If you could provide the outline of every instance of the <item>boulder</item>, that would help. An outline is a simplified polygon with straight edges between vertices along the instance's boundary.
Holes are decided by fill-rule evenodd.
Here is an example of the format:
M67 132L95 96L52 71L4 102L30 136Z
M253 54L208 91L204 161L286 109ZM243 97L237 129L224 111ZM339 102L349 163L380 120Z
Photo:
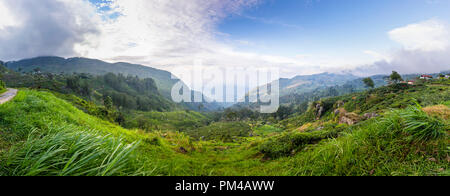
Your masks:
M342 124L354 125L354 124L358 123L361 119L361 117L355 113L347 113L343 115L339 118L339 123Z
M322 115L324 109L322 105L320 104L322 103L317 103L315 107L316 115L316 119L319 120Z

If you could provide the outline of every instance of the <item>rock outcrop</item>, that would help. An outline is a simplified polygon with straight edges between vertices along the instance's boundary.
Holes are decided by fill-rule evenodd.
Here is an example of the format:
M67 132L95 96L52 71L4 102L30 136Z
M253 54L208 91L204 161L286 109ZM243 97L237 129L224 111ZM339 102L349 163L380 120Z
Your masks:
M321 103L317 103L315 107L316 115L315 113L316 119L317 120L319 120L322 115L324 108Z
M359 122L360 122L361 118L360 116L355 113L345 113L340 116L339 121L340 124L344 124L353 125Z

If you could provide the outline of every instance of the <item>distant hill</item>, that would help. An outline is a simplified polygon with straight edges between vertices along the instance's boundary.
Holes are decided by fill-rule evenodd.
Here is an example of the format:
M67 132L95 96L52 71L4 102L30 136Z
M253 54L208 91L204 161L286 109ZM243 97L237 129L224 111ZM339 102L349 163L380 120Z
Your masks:
M165 97L170 100L172 86L180 80L178 79L172 79L172 74L167 71L157 69L142 65L121 62L115 63L110 63L95 59L82 58L78 57L74 58L66 58L51 56L42 56L44 57L39 57L15 61L6 62L5 64L8 68L18 72L25 73L33 72L37 70L46 73L63 74L84 73L96 75L104 75L108 73L121 74L125 76L131 75L132 76L137 76L142 79L148 78L152 78L155 82L159 92ZM194 110L201 110L208 111L220 109L222 105L215 103L184 103L183 105L189 109ZM201 93L193 91L196 94Z
M6 62L6 66L10 69L20 72L29 72L38 69L42 72L46 72L58 74L61 73L69 74L76 73L87 73L95 75L103 75L109 73L137 76L143 79L146 78L150 78L154 79L158 88L163 95L167 97L170 95L172 86L179 80L172 80L170 72L149 67L141 65L120 62L118 63L108 63L100 60L84 58L69 58L67 59L59 57L48 56L46 57L38 57L16 61Z
M321 73L322 74L306 75L300 75L289 79L287 78L283 78L279 79L280 97L286 96L294 94L298 94L309 93L321 88L331 87L343 85L350 81L358 79L359 77L349 74L345 74ZM256 88L249 92L250 95L253 95L257 93L257 89ZM259 92L260 96L266 92Z
M335 86L342 85L348 82L360 78L350 74L345 74L321 73L321 74L297 76L293 78L289 79L284 78L280 79L280 88L281 96L293 93L301 93L310 92L320 87L330 87Z

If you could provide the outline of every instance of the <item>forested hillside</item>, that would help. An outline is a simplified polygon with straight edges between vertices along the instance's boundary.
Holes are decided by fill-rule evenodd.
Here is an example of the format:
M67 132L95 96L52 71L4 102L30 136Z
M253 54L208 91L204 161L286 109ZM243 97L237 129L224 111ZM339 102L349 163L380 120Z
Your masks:
M141 78L153 78L158 87L164 95L170 95L170 88L179 80L172 80L170 72L156 69L140 65L125 63L109 63L95 59L79 58L71 58L67 59L59 57L38 57L34 58L26 59L20 61L6 62L6 67L20 73L27 73L39 71L41 72L57 74L62 74L85 73L95 75L104 75L108 73L121 74L125 76L131 75L132 76L137 76Z
M46 74L50 73L53 75L79 75L102 76L111 73L118 75L122 75L126 77L137 77L141 79L146 79L150 78L153 79L159 92L167 99L171 99L171 92L173 85L181 80L178 79L173 79L170 72L157 69L142 65L119 62L120 63L108 63L97 59L77 58L69 58L67 59L59 57L35 57L37 58L23 59L25 60L6 62L5 64L7 68L21 74L30 74L39 73ZM182 103L183 107L189 108L191 110L199 110L199 106L203 110L216 110L222 107L222 104L205 102L203 103ZM201 92L193 91L191 92L203 96ZM162 108L167 108L166 106L162 106Z
M38 89L46 89L65 94L74 94L88 100L100 105L104 105L110 98L114 107L132 110L137 110L148 111L152 110L167 111L176 107L175 104L168 100L160 94L153 79L148 78L144 79L128 76L126 77L121 74L117 75L110 73L105 75L75 74L68 75L62 74L42 73L38 71L31 73L23 74L10 71L7 73L3 73L2 78L9 86L17 88L24 87Z

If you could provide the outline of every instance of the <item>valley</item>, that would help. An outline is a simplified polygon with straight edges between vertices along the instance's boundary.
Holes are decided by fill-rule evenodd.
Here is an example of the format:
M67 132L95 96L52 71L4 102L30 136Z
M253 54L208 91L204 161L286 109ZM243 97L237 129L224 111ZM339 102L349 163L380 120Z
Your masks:
M143 77L132 74L85 71L86 66L77 59L56 58L51 61L38 58L36 62L23 61L8 63L1 69L0 80L5 82L5 87L18 89L17 96L0 106L0 176L387 176L398 175L427 176L448 176L450 159L448 142L450 107L450 80L443 78L428 80L417 79L414 85L397 82L390 84L386 76L374 76L375 88L365 88L361 78L328 74L316 76L299 76L282 85L282 105L275 114L261 114L255 111L252 105L239 104L229 108L219 109L202 104L194 106L174 103L166 96L160 77ZM75 73L58 73L63 65ZM70 61L78 62L71 66Z

